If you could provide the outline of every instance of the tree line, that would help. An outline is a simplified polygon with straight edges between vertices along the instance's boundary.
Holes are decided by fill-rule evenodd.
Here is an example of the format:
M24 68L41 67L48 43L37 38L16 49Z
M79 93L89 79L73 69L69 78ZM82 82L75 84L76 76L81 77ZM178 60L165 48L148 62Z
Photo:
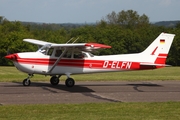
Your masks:
M74 39L78 38L78 42L95 42L105 44L112 46L111 49L98 50L95 54L101 55L116 54L137 53L143 51L160 33L164 32L169 33L176 34L176 35L169 53L167 61L167 64L178 66L180 65L180 23L177 23L175 27L170 27L156 26L150 23L148 18L145 14L139 15L136 11L130 10L124 11L124 10L117 13L113 11L96 23L91 25L87 24L75 26L72 23L70 27L65 26L61 26L58 24L23 24L19 21L9 21L5 18L0 16L0 59L0 65L6 66L13 65L10 61L5 59L4 56L10 53L22 52L29 51L37 51L37 46L21 41L26 38L38 39L50 42L59 43L66 43L69 39L74 38Z

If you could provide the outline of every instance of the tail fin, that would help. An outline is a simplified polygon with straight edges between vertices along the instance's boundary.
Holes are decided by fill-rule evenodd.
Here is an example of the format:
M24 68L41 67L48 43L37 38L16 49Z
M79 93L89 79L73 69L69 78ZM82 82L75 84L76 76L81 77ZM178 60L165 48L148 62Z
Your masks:
M159 65L161 66L165 66L166 59L168 55L170 48L174 38L175 34L162 33L147 47L148 48L144 50L141 54L143 54L143 60L142 62L148 63L152 63L157 66Z

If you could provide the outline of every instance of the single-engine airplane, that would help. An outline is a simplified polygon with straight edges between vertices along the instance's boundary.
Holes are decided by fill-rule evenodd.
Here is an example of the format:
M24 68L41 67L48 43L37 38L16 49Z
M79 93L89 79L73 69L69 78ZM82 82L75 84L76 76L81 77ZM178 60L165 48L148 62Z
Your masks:
M110 48L112 47L107 45L96 43L74 43L58 44L32 39L26 39L22 40L42 47L35 52L30 52L16 53L5 56L5 58L12 60L17 69L23 72L28 73L28 77L23 80L23 85L28 87L31 83L30 78L35 74L49 75L52 76L49 82L53 85L58 85L59 79L62 75L66 75L67 77L65 84L68 87L73 87L75 83L74 79L69 76L73 74L92 73L103 72L124 71L139 70L144 70L160 68L167 66L165 63L170 48L175 35L176 34L162 33L143 51L144 52L129 54L108 55L98 56L94 55L90 52L93 50L103 48Z

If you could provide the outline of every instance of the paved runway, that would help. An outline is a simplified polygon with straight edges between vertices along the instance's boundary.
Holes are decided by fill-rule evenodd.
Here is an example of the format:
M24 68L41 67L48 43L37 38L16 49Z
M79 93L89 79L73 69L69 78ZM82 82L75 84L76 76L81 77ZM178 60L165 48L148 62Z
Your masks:
M25 87L20 83L0 83L0 103L1 105L12 104L43 104L66 103L81 103L104 102L155 102L176 101L180 101L180 81L150 81L148 82L76 82L76 85L72 88L67 88L64 84L62 85L54 86L50 85L50 83L35 82L30 85L32 86Z

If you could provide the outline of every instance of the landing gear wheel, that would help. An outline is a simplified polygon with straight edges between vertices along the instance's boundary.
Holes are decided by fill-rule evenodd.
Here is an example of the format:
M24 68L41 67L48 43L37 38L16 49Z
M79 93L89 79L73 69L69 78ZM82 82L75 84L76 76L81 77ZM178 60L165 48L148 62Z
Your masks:
M65 82L66 86L69 87L73 87L75 83L74 79L70 78L68 78Z
M26 86L30 86L31 82L29 79L24 79L23 81L23 85Z
M51 76L50 82L53 86L54 84L54 86L59 84L59 78L55 76L53 76L52 78Z

